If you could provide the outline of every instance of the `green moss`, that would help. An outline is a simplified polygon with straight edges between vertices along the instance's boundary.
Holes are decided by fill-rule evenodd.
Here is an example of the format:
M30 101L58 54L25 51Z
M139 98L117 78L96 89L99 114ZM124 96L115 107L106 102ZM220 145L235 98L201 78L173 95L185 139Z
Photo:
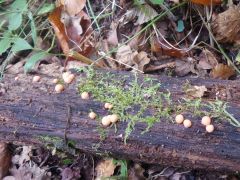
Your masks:
M151 78L147 77L142 80L138 79L138 77L135 73L133 80L126 82L128 81L127 77L118 78L113 74L109 73L105 74L95 72L92 68L84 69L84 71L86 74L86 78L82 79L78 87L79 93L86 92L90 92L92 97L96 100L105 103L107 102L112 104L114 106L110 113L118 114L121 121L127 122L127 126L125 132L124 138L125 142L131 133L134 129L136 123L141 122L146 123L147 126L144 132L148 131L152 126L162 118L168 119L170 117L171 105L171 96L170 92L163 93L159 91L160 85L157 81ZM149 112L154 108L155 112Z
M233 120L234 118L229 116L226 109L227 105L221 101L209 102L203 102L201 98L197 99L182 99L178 102L172 102L171 94L169 91L163 92L160 91L161 84L156 80L147 76L143 79L139 79L135 73L134 78L130 78L127 76L118 77L111 73L103 73L94 71L94 69L90 67L91 68L82 68L80 71L86 72L86 77L81 79L81 81L78 87L79 93L86 92L90 92L93 99L105 103L107 102L112 104L114 108L109 111L120 116L120 121L127 122L124 137L124 141L126 144L126 141L134 129L136 124L140 122L146 124L146 128L142 133L147 132L154 124L162 119L170 121L173 117L171 116L180 113L190 113L196 116L212 115L212 117L226 119L232 124L240 126L238 121ZM98 130L102 139L106 138L106 133L105 129L101 127L100 119L98 118L99 124ZM183 88L188 86L190 83L186 83ZM129 79L133 79L130 82Z
M47 145L53 145L55 147L62 147L64 143L64 140L58 137L50 136L38 136L38 139L43 142Z

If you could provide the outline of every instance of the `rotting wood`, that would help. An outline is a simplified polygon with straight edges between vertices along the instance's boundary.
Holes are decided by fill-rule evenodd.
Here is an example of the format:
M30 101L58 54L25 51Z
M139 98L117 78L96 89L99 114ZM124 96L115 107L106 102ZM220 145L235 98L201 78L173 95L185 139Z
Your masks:
M54 84L52 84L52 79L57 78L42 74L41 83L32 83L32 76L27 76L20 73L18 80L14 80L14 75L6 75L3 84L1 84L0 109L0 141L5 142L21 142L27 144L45 144L38 137L43 136L58 137L62 139L66 138L75 142L76 147L86 152L95 153L99 153L105 155L111 155L115 157L131 159L137 161L167 165L223 171L240 171L240 129L232 126L227 123L216 124L216 130L211 134L207 134L204 127L201 126L200 121L193 118L193 128L187 129L179 125L163 122L157 123L146 134L140 134L147 126L141 123L137 123L126 144L124 144L122 136L126 127L126 122L117 123L118 131L114 134L114 128L109 128L109 133L106 139L101 142L97 128L97 122L88 118L89 108L101 116L105 115L107 111L103 109L102 103L91 100L93 99L83 101L77 93L76 88L76 82L67 87L63 93L57 94L54 91ZM240 81L207 80L195 78L183 79L185 78L173 78L162 76L154 76L162 83L162 90L168 89L172 94L175 99L183 96L182 86L187 82L193 85L205 85L210 91L208 95L208 100L212 100L216 98L216 94L221 100L226 100L230 102L230 111L236 118L240 119ZM131 73L127 72L113 72L118 76L127 75L131 78ZM69 107L71 107L71 117L69 117Z

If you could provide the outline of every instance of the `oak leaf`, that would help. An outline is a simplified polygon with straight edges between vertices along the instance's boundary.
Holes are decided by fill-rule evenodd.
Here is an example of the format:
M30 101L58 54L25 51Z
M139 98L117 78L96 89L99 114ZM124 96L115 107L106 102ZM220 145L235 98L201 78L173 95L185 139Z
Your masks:
M211 76L216 79L228 79L232 76L235 75L235 71L233 67L227 65L221 64L216 65L214 68L213 68L211 72Z

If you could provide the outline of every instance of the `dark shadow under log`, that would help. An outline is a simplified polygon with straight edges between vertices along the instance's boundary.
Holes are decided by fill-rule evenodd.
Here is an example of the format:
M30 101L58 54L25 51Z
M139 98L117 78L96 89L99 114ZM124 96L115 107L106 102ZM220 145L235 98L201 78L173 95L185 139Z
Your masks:
M75 146L85 152L96 153L148 163L153 163L167 165L222 171L240 171L240 128L233 127L228 123L216 123L216 130L210 134L205 132L205 128L201 124L199 120L193 118L193 124L192 128L187 129L182 126L162 121L154 125L148 133L140 134L147 126L142 123L137 123L126 144L123 143L123 137L126 126L126 122L120 122L117 126L118 130L116 134L113 127L108 129L108 135L106 139L101 142L97 129L98 125L95 121L88 118L89 109L91 109L101 116L105 115L107 111L103 109L103 104L92 99L83 101L77 92L76 87L76 82L67 87L63 93L57 94L54 91L53 77L46 75L42 75L41 83L32 83L32 76L27 76L21 73L18 80L14 80L14 75L5 75L4 82L1 86L0 107L0 141L5 142L19 142L27 144L45 144L39 139L44 136L64 138L66 134L68 140L72 140L76 143ZM208 88L209 92L207 100L211 100L215 99L217 94L219 99L228 101L230 106L229 111L238 119L240 119L240 81L207 80L195 78L189 78L189 83L193 85L204 85ZM182 78L159 77L155 76L161 82L163 90L168 89L176 99L184 95L181 87L186 83L186 79ZM127 72L113 72L117 76L127 75L131 78L131 74Z

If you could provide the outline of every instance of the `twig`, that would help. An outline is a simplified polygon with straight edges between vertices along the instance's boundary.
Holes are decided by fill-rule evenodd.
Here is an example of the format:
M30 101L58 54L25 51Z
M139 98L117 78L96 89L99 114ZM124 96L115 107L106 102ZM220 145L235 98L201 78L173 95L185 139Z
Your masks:
M68 54L68 56L76 59L84 63L89 65L94 64L99 67L102 67L98 64L94 63L94 61L82 55L75 51L71 50L70 51Z
M165 68L171 67L172 68L176 66L176 63L174 62L171 62L157 66L151 66L147 68L146 68L145 72L147 72L159 70Z

